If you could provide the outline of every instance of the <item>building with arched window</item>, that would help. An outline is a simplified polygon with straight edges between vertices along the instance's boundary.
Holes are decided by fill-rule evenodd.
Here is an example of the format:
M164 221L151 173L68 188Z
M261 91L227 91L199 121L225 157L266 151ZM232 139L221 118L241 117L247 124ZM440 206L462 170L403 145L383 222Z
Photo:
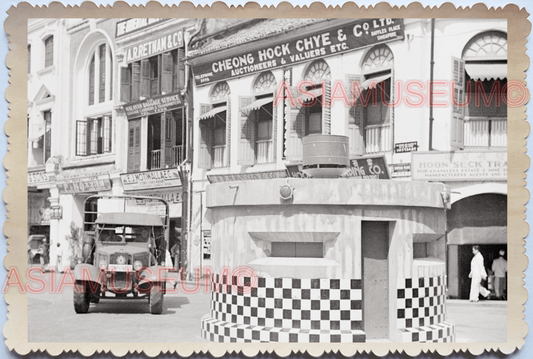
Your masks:
M194 118L195 147L192 174L192 189L203 205L191 231L197 236L189 247L191 266L210 265L220 283L232 283L231 270L244 267L252 269L259 279L257 291L227 295L214 291L210 313L202 320L203 336L214 341L363 341L382 338L397 341L453 341L455 327L446 318L446 297L459 297L470 284L465 268L469 265L471 244L481 245L489 269L493 253L506 246L506 107L501 105L506 94L506 49L505 22L492 19L480 20L380 19L321 20L317 19L270 19L259 21L228 21L207 26L190 40L188 56L194 77L194 107L202 110ZM214 149L206 128L217 128L217 121L225 129L223 162L214 160ZM202 262L201 236L208 231L211 237L211 261ZM218 108L211 95L220 87L225 88L223 102ZM319 288L331 297L312 298L313 288ZM311 301L330 298L328 309ZM230 328L237 324L249 325L240 333ZM232 303L245 303L241 309L232 307ZM353 291L342 294L342 287Z

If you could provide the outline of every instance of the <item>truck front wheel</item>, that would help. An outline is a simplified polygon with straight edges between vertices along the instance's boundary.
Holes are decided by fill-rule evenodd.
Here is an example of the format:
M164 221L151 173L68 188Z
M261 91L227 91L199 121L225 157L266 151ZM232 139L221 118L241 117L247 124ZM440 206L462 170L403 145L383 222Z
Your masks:
M156 285L152 288L152 289L150 293L149 302L150 313L153 314L161 314L163 310L164 294L160 287Z
M74 308L76 313L87 313L90 305L90 294L85 284L80 284L76 283L74 289L73 296L74 304Z

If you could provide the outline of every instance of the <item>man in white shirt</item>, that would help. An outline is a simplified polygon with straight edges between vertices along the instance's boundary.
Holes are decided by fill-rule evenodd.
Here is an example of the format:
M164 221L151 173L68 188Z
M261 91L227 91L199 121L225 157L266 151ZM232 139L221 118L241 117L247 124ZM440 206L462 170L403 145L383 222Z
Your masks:
M487 274L484 265L484 261L483 257L479 251L479 246L473 246L472 251L474 255L471 261L471 270L469 276L471 279L471 286L469 300L472 302L478 302L479 298L479 294L486 298L491 292L485 288L481 285L481 281L487 279Z

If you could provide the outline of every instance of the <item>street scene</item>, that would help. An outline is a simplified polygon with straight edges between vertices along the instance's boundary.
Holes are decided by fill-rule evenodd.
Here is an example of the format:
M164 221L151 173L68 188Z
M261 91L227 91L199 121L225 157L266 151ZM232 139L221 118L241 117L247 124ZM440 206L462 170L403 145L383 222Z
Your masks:
M507 23L505 19L312 19L69 18L28 20L28 262L33 280L44 285L44 291L28 290L29 340L36 342L142 342L331 342L335 343L394 342L440 343L507 341L507 111L508 105L507 52ZM130 332L141 320L151 331ZM43 270L45 282L35 279ZM105 321L105 328L90 330Z

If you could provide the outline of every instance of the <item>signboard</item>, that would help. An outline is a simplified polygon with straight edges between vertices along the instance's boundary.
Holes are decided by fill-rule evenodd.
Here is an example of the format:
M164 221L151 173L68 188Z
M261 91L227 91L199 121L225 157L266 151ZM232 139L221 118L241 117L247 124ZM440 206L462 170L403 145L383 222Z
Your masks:
M55 176L51 176L46 173L46 171L41 171L37 172L28 172L28 185L35 185L49 182L55 180Z
M404 153L416 151L418 150L418 142L416 141L411 141L413 142L396 143L395 146L395 150L394 148L395 153Z
M183 35L183 30L176 30L145 41L139 44L126 48L125 53L125 58L127 63L135 62L142 59L151 57L161 53L167 52L184 46Z
M164 169L149 171L132 173L122 174L120 175L124 191L158 188L181 186L182 184L180 180L179 173L177 168L170 168L168 169Z
M168 94L162 95L148 99L125 105L123 107L126 113L128 119L141 117L164 112L183 106L183 99L180 93L174 93L172 94Z
M349 172L341 177L346 178L376 179L388 179L390 178L387 165L384 156L377 156L373 157L368 157L350 160L350 165ZM303 165L286 165L289 177L298 178L313 178L302 171Z
M287 178L287 172L283 170L278 171L261 172L251 173L239 173L231 174L211 175L207 175L208 180L210 183L214 183L234 181L255 180L268 179L283 178Z
M335 26L328 30L324 30L313 33L268 47L248 52L237 52L231 57L210 61L193 66L194 78L197 86L281 67L286 67L297 63L309 61L314 59L354 50L359 48L403 38L404 34L403 19L380 18L382 19L366 19L342 25Z
M412 178L417 180L436 181L469 181L490 180L507 181L507 152L473 152L457 151L455 152L428 152L424 153L416 152L412 154Z
M392 178L405 177L410 177L411 175L411 164L409 163L402 163L398 164L391 164L390 167L391 176Z
M343 177L348 178L375 179L390 179L388 171L388 167L384 156L377 156L373 157L369 157L354 159L350 159L350 171Z
M67 180L65 182L57 184L59 192L63 194L70 194L88 192L95 192L106 191L111 190L111 181L108 175L106 178L95 177L91 177L79 178Z
M183 189L181 186L176 188L172 188L158 189L146 191L138 191L127 193L130 194L146 196L162 198L164 200L169 204L169 214L171 218L177 218L182 216Z
M117 22L116 27L116 33L115 37L118 38L137 31L152 25L168 20L168 18L133 18Z

